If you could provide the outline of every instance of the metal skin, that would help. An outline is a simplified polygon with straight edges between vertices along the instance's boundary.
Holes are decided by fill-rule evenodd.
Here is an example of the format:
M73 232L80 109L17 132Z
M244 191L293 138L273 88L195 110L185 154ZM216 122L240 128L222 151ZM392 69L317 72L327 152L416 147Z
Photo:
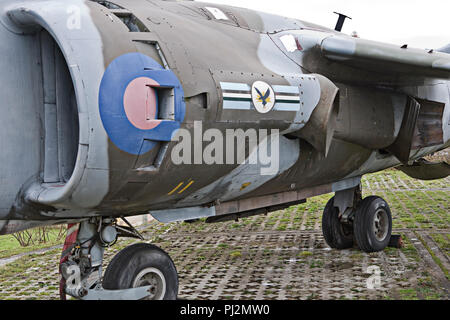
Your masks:
M309 23L250 10L191 1L128 0L100 1L66 0L0 0L0 111L0 234L6 234L41 225L74 222L93 217L118 217L152 213L160 220L166 222L232 214L294 203L320 194L351 189L359 184L361 176L414 161L450 145L450 54L402 48L349 37L336 31ZM274 175L262 176L250 166L213 164L175 165L171 158L178 129L187 129L194 135L200 122L204 132L214 127L225 135L226 129L279 129L280 168ZM233 101L235 91L248 95L257 81L267 83L277 96L287 95L291 102L277 102L269 113L258 112L251 101ZM144 118L135 107L144 96L152 98ZM399 155L409 153L406 163ZM246 150L247 157L256 150Z

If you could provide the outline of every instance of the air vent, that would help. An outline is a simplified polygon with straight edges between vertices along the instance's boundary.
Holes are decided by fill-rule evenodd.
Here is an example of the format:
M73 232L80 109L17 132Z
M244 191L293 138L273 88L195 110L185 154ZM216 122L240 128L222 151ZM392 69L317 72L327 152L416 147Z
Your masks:
M128 10L120 6L108 1L93 0L97 3L107 8L126 25L130 32L149 32L148 28L132 13Z
M109 9L124 9L124 8L117 5L108 1L94 1L101 5Z
M442 121L445 107L444 103L420 99L416 99L420 104L421 106L416 126L412 143L412 150L417 150L423 148L444 144L443 124Z
M149 32L149 31L145 25L133 14L128 12L116 12L112 11L113 15L114 14L126 25L130 32Z

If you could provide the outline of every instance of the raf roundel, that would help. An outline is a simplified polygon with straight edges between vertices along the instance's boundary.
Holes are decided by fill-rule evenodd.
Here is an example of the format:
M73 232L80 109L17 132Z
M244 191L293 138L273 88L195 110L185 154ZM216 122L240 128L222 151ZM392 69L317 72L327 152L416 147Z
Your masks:
M186 109L184 101L184 93L180 82L174 73L170 70L165 69L153 59L140 53L130 53L121 56L112 61L104 73L100 86L99 95L99 107L102 123L111 141L121 150L134 155L141 155L150 151L162 142L170 142L176 131L180 128L185 116ZM170 107L166 102L160 106L160 95L168 90L173 97ZM162 105L171 110L161 110ZM161 118L167 115L171 118Z
M268 84L264 82L260 81L256 81L252 86L252 100L253 104L257 111L263 114L269 113L274 108L276 100L275 93L272 87Z
M123 102L126 115L129 121L137 128L144 130L150 130L155 128L161 124L161 120L156 120L158 113L158 102L156 88L160 86L156 81L147 77L139 77L129 83L125 91Z

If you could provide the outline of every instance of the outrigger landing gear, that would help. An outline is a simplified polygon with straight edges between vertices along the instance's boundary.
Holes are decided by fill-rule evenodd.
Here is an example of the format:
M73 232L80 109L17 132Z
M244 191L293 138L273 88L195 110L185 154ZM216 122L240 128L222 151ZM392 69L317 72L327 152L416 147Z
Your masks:
M112 260L106 270L104 277L102 277L102 265L105 248L115 245L118 237L129 237L143 239L139 232L135 229L123 218L128 226L121 226L116 223L116 219L94 218L76 225L69 225L69 228L60 263L61 282L60 287L61 298L65 300L66 294L78 299L87 300L176 300L178 291L178 275L174 264L169 255L156 246L143 243L130 246L119 252Z
M322 229L325 240L330 247L341 250L351 248L355 242L361 250L368 253L382 251L391 244L392 226L392 218L390 209L386 201L379 197L371 196L363 200L361 193L361 187L359 187L338 192L328 203L324 211L322 222Z

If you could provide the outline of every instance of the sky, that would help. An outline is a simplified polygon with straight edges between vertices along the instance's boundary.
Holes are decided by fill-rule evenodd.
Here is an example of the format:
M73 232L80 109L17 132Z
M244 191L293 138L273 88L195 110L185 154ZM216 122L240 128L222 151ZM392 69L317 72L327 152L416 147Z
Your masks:
M422 48L440 48L450 43L450 0L444 0L271 0L203 0L207 2L224 4L267 12L311 22L331 28L335 27L338 16L332 12L337 11L352 17L352 20L347 20L342 32L350 34L355 30L361 38L401 45L407 44L411 47Z

